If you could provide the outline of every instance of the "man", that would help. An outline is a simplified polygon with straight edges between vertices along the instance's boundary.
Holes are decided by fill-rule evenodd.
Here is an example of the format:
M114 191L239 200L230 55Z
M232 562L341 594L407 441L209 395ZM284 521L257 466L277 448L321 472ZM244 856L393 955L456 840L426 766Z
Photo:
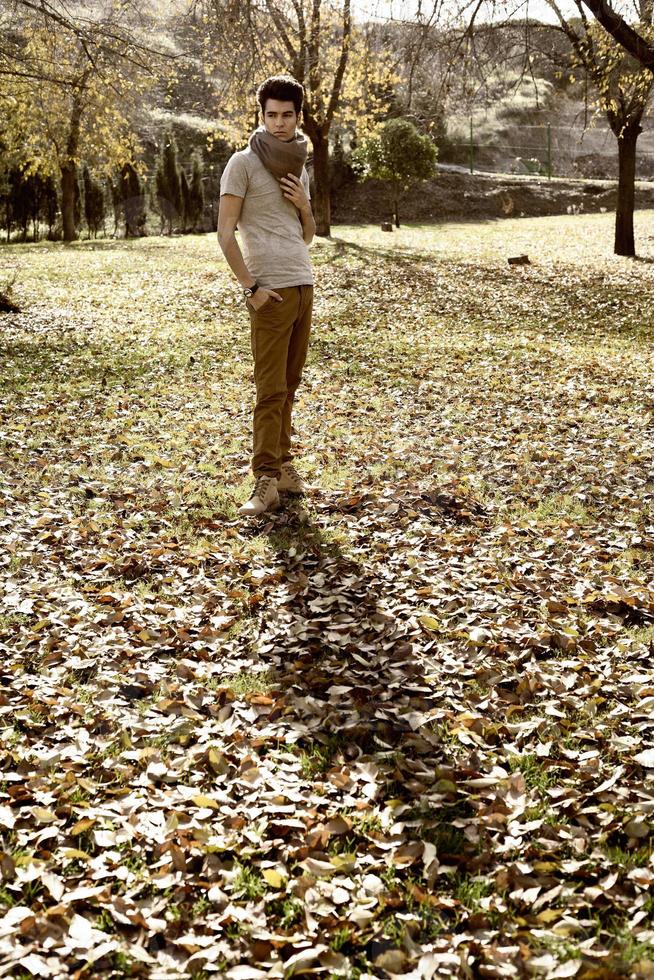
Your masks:
M308 348L313 300L313 277L308 248L315 232L306 167L307 139L295 130L300 123L304 88L291 76L274 76L267 79L256 92L264 124L250 136L248 148L233 154L222 175L217 239L231 269L242 286L250 318L256 397L253 421L253 449L252 468L256 482L251 497L239 510L240 515L253 516L279 505L279 490L302 494L307 488L291 462L291 416L295 392L300 382ZM236 226L242 239L243 253L235 236Z

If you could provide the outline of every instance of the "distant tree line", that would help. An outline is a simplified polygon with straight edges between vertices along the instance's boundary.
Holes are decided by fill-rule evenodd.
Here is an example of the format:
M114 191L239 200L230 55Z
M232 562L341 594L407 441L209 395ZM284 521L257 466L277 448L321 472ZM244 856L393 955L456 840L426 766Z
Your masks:
M180 165L177 147L172 133L167 133L162 142L153 180L145 180L131 162L127 162L110 177L95 175L86 164L75 171L73 217L77 234L85 232L88 238L97 238L99 234L131 238L146 235L150 217L150 228L164 234L195 232L213 227L213 210L209 214L204 189L205 174L201 153L193 151L189 173ZM54 176L14 165L0 170L0 226L7 240L36 241L43 238L57 240L63 237L60 187ZM157 217L160 222L157 230L154 222Z
M654 101L651 67L654 48L653 0L636 0L626 23L607 0L577 0L574 18L549 0L559 24L509 16L495 0L489 5L496 16L476 22L479 5L444 5L434 0L418 3L415 17L361 21L352 15L350 0L268 0L262 5L233 0L193 0L187 5L142 5L133 0L99 6L93 19L83 14L84 4L0 0L0 236L10 239L49 237L72 241L82 235L170 233L215 226L222 143L236 150L259 121L253 93L264 74L288 70L305 85L303 127L311 142L314 183L312 198L319 236L330 234L331 194L353 172L390 182L388 201L399 224L400 195L413 179L424 179L428 169L407 173L404 159L395 160L393 129L384 130L385 123L403 120L438 147L440 159L461 163L452 133L476 112L490 117L489 127L499 137L507 123L519 123L520 87L532 88L538 110L547 107L547 90L582 101L585 121L602 112L616 136L619 164L615 251L634 255L633 218L636 142ZM172 133L162 138L160 121L164 116L179 140L186 169L180 167ZM598 22L585 18L582 4L594 12ZM468 142L472 167L473 136Z

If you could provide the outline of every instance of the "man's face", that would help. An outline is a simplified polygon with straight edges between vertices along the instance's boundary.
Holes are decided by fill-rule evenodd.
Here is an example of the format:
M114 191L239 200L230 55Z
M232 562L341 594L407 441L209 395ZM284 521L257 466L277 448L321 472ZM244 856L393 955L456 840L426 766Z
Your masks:
M264 113L264 125L267 132L279 139L288 141L294 136L298 118L292 101L281 101L267 98Z

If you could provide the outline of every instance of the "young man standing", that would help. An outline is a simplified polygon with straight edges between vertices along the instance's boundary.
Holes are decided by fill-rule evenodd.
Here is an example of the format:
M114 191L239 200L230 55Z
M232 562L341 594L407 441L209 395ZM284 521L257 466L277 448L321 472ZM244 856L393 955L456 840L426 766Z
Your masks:
M302 494L306 487L291 461L291 416L295 392L300 382L308 348L313 300L313 277L308 248L316 229L309 198L309 180L305 165L308 140L295 130L300 121L304 88L290 76L271 76L259 88L257 94L264 124L252 134L247 148L232 155L222 175L217 239L231 269L242 286L250 318L256 397L253 422L253 470L256 482L250 499L239 510L240 515L257 515L279 505L279 490ZM237 225L242 240L243 252L235 236Z

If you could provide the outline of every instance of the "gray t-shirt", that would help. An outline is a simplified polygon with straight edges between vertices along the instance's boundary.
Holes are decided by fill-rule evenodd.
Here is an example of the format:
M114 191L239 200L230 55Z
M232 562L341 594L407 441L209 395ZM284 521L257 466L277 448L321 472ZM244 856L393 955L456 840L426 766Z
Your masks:
M257 155L248 147L230 157L221 177L220 186L221 194L230 194L244 199L237 229L242 237L242 252L248 269L261 286L273 289L303 285L313 285L314 281L307 245L304 241L301 219L295 205L283 195L281 186L276 179L264 166ZM309 196L309 177L304 166L301 175L302 184Z

